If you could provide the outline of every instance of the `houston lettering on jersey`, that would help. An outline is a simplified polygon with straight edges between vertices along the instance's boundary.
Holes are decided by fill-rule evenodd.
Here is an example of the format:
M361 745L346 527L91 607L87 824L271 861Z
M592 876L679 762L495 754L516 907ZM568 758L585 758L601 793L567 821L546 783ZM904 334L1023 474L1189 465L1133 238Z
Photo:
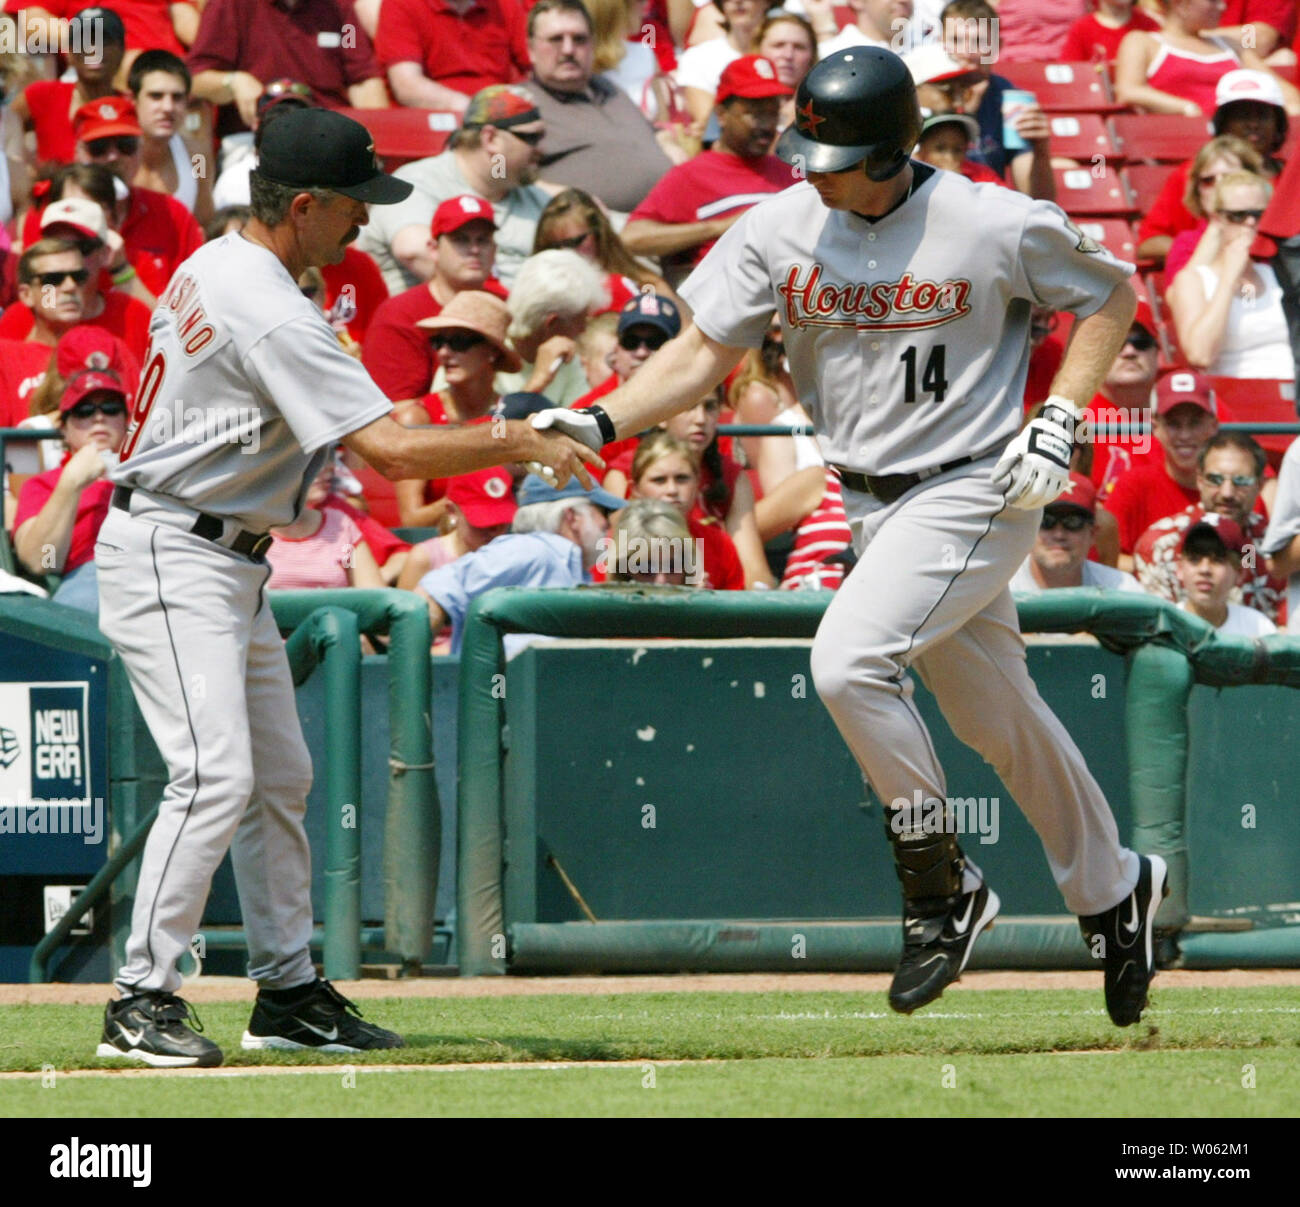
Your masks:
M787 326L794 328L808 326L849 327L865 330L916 330L935 327L963 318L970 313L971 281L961 278L937 282L916 279L907 271L895 282L822 284L823 265L815 263L805 271L803 266L793 265L777 290L785 303Z
M187 356L195 356L215 338L215 330L208 320L197 291L197 283L189 273L178 273L165 293L161 304L176 315L176 324L178 340Z

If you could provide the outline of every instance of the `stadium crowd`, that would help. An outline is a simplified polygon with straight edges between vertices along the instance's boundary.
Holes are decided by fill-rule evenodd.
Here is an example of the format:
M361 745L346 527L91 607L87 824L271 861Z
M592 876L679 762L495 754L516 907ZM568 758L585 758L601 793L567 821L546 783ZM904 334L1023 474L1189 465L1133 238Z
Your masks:
M905 55L926 117L916 157L939 168L1060 203L1078 222L1080 242L1099 240L1138 266L1139 313L1096 399L1067 493L1046 509L1036 546L1011 585L1021 592L1085 585L1160 595L1222 631L1255 636L1300 624L1287 588L1300 583L1300 457L1286 452L1292 438L1220 431L1222 422L1295 419L1300 176L1289 135L1300 106L1294 0L848 0L792 0L782 9L754 0L126 0L114 8L8 0L0 24L0 428L54 429L58 438L5 444L4 526L19 570L0 590L51 591L58 602L95 611L94 539L108 507L107 473L122 443L147 346L149 318L179 264L206 240L239 228L248 216L248 178L264 130L295 105L343 109L367 124L390 168L415 187L407 202L377 209L342 261L298 281L410 426L489 423L555 405L587 407L627 380L683 325L677 286L745 209L799 179L770 149L794 116L793 91L819 56L857 46L883 45ZM511 465L454 479L391 483L343 451L312 485L301 517L272 535L270 588L398 586L428 600L438 651L456 651L468 601L491 586L633 581L723 590L835 590L853 563L839 480L807 435L730 438L720 424L806 424L775 324L723 387L659 429L606 448L601 486L557 489ZM1025 412L1045 400L1068 334L1067 316L1035 309Z

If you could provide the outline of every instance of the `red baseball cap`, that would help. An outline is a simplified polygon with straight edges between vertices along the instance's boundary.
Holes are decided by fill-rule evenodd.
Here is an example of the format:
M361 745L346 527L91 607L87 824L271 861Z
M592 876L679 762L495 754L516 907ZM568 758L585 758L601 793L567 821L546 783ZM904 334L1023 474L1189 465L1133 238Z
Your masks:
M431 227L432 237L436 239L445 234L453 232L474 221L486 221L495 228L495 217L493 208L489 202L481 198L468 194L449 198L438 206L433 217Z
M1095 515L1096 488L1090 478L1076 472L1071 472L1066 490L1056 499L1045 506L1047 510L1067 508L1079 510L1091 516Z
M112 391L127 401L134 389L137 368L133 356L122 341L102 328L88 324L81 324L70 329L59 341L56 351L56 371L66 382L59 406L59 414L64 414L93 392L103 390Z
M501 467L495 467L453 477L447 486L445 497L459 509L467 524L476 528L488 528L512 522L518 508L513 493L513 481L509 472Z
M1179 405L1188 404L1193 405L1213 416L1218 417L1217 405L1211 381L1204 374L1186 369L1179 369L1166 374L1157 381L1155 388L1156 403L1155 415L1163 416Z
M1158 328L1150 304L1145 300L1139 299L1132 323L1142 326L1151 336L1158 338Z
M1188 527L1184 532L1178 544L1178 554L1182 554L1189 543L1194 541L1220 544L1227 552L1242 556L1249 542L1241 527L1233 519L1217 513L1206 513L1202 518Z
M76 110L73 120L75 136L78 141L87 142L95 139L117 135L140 135L141 131L132 99L126 96L109 96L86 102Z
M774 64L768 59L759 55L744 55L728 64L721 74L715 96L716 103L720 104L733 97L752 99L793 95L793 90L779 81Z

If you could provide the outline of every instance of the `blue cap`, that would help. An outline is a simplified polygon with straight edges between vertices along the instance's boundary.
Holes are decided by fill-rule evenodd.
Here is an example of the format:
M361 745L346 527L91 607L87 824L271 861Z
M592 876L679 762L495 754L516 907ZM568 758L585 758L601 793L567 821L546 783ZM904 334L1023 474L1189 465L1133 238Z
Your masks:
M569 498L583 499L608 512L619 511L627 506L627 500L618 497L598 486L588 492L575 475L562 487L554 487L537 475L529 474L518 487L517 494L518 505L522 508L534 504Z

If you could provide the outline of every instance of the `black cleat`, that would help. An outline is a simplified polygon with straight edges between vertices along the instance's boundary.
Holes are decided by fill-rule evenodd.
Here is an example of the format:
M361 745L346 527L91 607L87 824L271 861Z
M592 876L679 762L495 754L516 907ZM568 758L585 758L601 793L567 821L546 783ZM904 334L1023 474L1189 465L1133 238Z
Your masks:
M935 912L919 913L928 902L904 902L904 949L889 992L889 1003L894 1010L908 1014L938 998L947 986L960 977L980 933L991 925L1000 908L999 898L985 883L971 892L935 900Z
M357 1007L336 990L328 980L319 979L285 1001L272 999L265 991L258 994L249 1025L240 1043L244 1050L314 1050L345 1053L405 1047L401 1036L364 1021Z
M1166 864L1160 856L1139 856L1140 866L1138 881L1133 890L1115 906L1098 915L1080 917L1080 926L1096 958L1104 959L1105 999L1108 1013L1115 1026L1127 1026L1137 1022L1148 1003L1148 988L1156 970L1154 954L1155 917L1162 900L1168 893Z
M221 1065L224 1056L216 1044L197 1033L203 1030L201 1021L188 1003L174 994L150 991L116 1001L110 1001L106 1006L102 1039L95 1052L98 1057L118 1057L139 1061L154 1067L215 1067Z

